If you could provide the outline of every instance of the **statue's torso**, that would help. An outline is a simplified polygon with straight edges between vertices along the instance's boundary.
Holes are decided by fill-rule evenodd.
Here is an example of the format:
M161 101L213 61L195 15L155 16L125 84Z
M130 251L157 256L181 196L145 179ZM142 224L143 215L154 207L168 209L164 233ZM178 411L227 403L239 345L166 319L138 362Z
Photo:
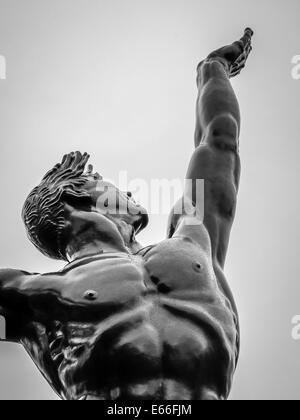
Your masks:
M24 340L24 344L35 360L40 369L47 373L49 369L55 371L55 381L50 374L55 389L62 387L66 398L141 399L203 399L213 397L226 397L230 386L237 355L237 320L229 301L220 291L210 258L193 241L182 238L174 238L144 250L139 255L109 254L73 263L59 274L49 274L34 280L41 283L39 295L30 297L36 320L28 329L31 340ZM44 357L37 356L42 352Z

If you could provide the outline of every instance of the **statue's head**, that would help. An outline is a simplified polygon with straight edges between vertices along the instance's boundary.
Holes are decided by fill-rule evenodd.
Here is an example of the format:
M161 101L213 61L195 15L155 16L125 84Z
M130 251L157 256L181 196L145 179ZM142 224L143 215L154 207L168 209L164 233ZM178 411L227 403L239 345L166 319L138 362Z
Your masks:
M22 215L29 238L34 245L44 254L50 258L67 260L66 251L75 223L83 225L96 223L103 228L103 235L107 238L110 233L129 235L125 240L133 240L136 234L146 227L148 223L147 211L136 203L129 192L124 193L112 184L104 180L98 173L94 173L91 165L86 168L90 155L77 152L65 156L62 161L46 174L39 185L30 193L23 207ZM123 229L124 225L129 228Z

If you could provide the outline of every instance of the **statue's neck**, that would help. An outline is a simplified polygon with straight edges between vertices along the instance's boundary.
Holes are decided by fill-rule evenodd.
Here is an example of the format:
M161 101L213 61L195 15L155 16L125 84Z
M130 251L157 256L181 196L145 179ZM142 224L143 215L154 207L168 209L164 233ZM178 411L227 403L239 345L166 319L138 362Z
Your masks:
M119 253L136 254L142 247L135 239L126 243L124 239L117 230L112 234L111 230L106 234L102 231L97 233L97 227L93 226L83 230L71 236L71 237L66 248L66 252L69 262L71 262L86 257L99 255L103 253Z
M69 262L82 258L107 252L128 252L125 242L121 235L118 231L117 228L113 229L113 225L108 225L108 227L103 223L98 224L93 221L87 221L83 219L79 220L73 221L72 226L72 230L69 234L69 240L67 241L66 252Z

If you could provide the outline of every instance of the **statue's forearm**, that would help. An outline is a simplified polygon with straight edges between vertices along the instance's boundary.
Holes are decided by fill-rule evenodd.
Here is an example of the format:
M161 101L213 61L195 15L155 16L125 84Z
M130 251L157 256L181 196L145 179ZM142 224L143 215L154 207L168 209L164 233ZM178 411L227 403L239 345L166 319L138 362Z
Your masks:
M250 28L246 28L243 37L239 40L230 45L221 48L211 53L198 67L197 83L199 90L199 94L197 104L197 121L195 141L196 147L207 137L225 138L229 137L235 141L238 139L240 130L240 112L238 102L229 79L238 76L246 64L248 57L252 50L252 37L254 33Z
M197 122L195 140L197 146L199 145L204 136L206 136L212 122L221 117L225 124L223 130L220 135L226 134L226 120L225 116L235 120L239 131L240 129L240 113L238 101L233 89L227 72L225 62L224 64L219 60L211 59L207 59L198 66L198 76L197 80L199 92L197 103Z

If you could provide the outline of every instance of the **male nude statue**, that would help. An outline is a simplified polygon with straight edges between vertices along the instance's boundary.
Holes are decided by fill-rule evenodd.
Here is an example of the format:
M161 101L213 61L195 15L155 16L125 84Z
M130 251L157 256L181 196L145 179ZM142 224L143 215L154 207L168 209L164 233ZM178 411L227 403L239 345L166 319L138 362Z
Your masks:
M23 217L30 240L42 252L49 257L66 261L66 267L57 273L33 274L18 270L4 269L0 271L0 313L7 321L7 340L22 344L46 379L61 398L69 400L220 400L228 398L239 353L239 327L237 310L223 271L236 204L240 173L239 145L240 123L239 106L229 79L241 73L251 50L252 29L247 29L241 40L214 52L201 62L197 70L198 97L195 148L186 178L193 181L193 187L186 191L183 199L195 212L171 213L167 239L153 246L142 248L136 240L136 235L149 223L146 210L137 205L130 193L123 193L94 172L91 164L86 168L89 156L78 152L69 154L44 177L41 183L27 198L23 211ZM199 178L205 180L205 218L200 217L196 198ZM117 195L118 200L105 199L101 209L101 194ZM117 205L117 210L125 207L127 212L111 211L111 202Z

